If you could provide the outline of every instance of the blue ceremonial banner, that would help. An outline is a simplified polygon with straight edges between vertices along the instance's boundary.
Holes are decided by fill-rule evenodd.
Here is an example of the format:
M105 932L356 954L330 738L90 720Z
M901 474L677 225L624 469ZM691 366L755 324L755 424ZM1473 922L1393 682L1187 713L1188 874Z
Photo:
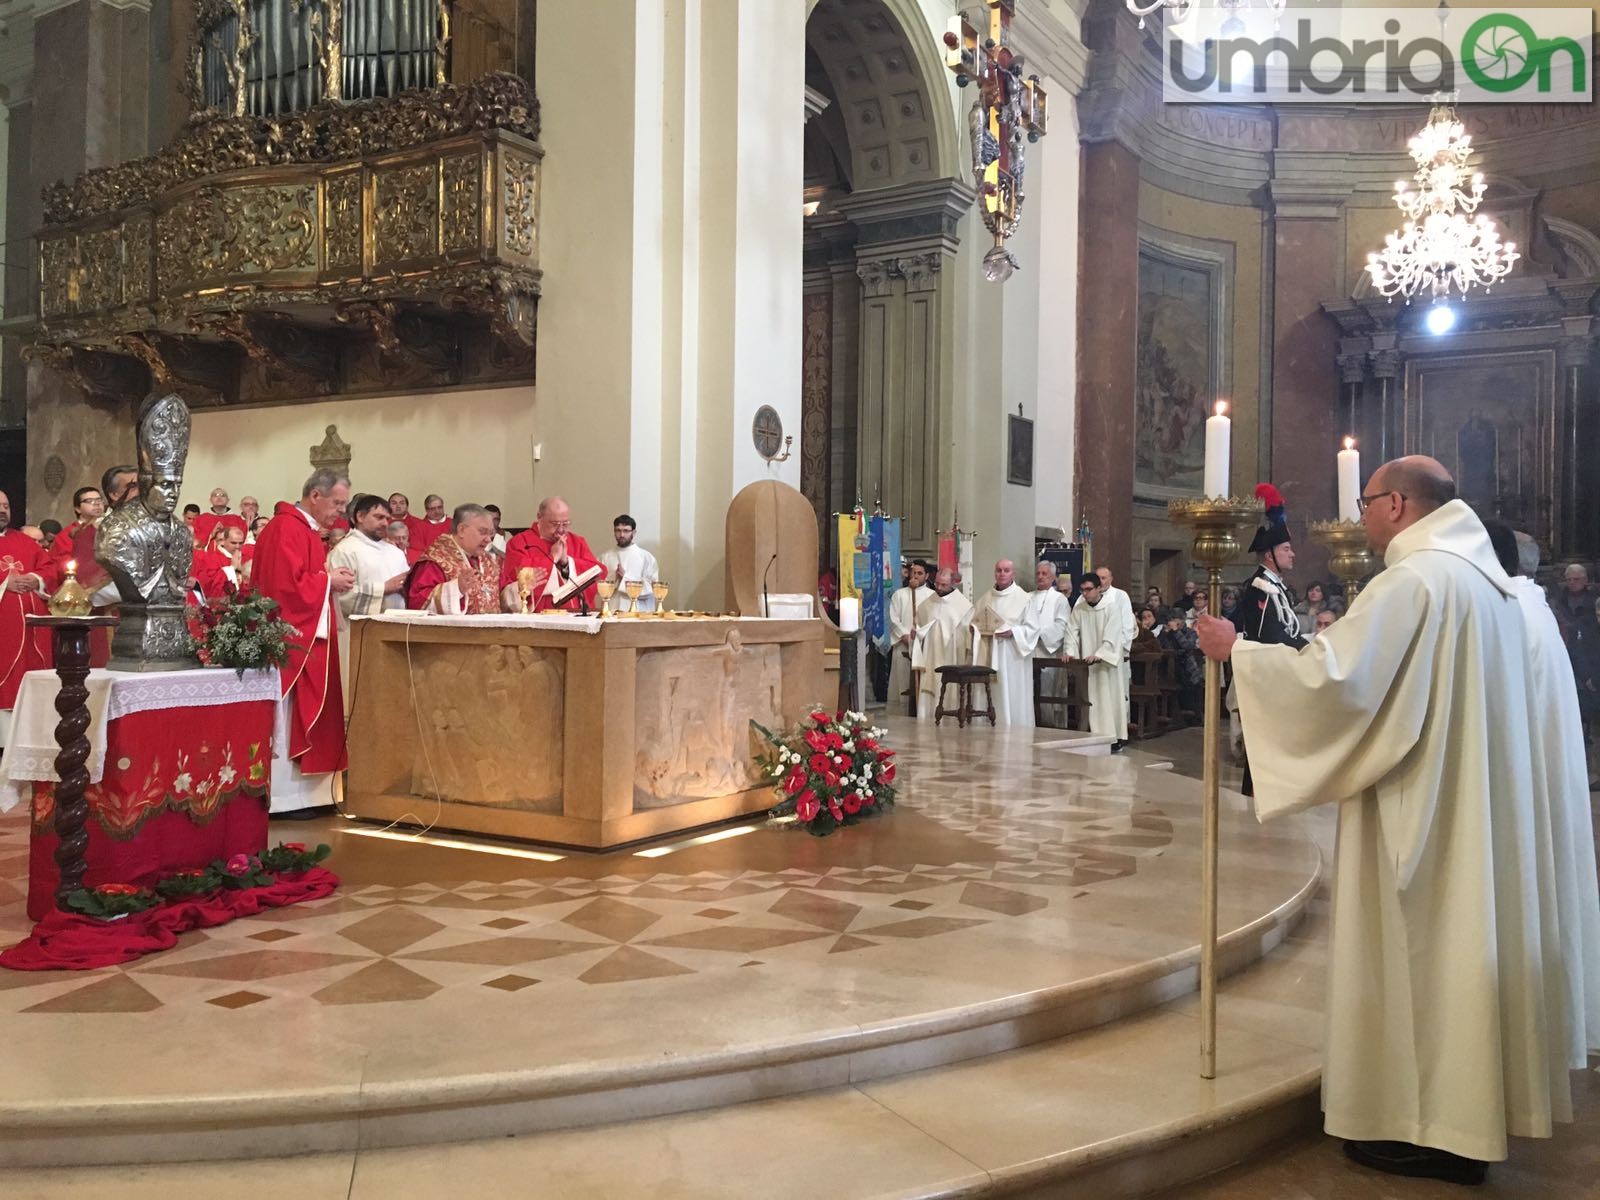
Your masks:
M886 606L883 583L883 561L885 542L885 518L880 515L872 515L868 523L868 551L865 557L868 564L868 576L862 587L862 625L872 643L881 643L886 635Z

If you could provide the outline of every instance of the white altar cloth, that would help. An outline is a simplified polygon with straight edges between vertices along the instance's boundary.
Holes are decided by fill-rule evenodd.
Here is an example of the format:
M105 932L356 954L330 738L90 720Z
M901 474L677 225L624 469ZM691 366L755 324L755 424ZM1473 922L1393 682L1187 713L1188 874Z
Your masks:
M90 749L86 765L91 783L103 779L107 727L111 721L136 712L279 699L280 674L277 668L245 672L242 680L232 668L201 668L189 670L143 673L95 669L87 677L89 724L86 734ZM3 763L3 783L0 787L0 812L5 812L31 797L34 781L56 782L55 760L59 750L54 734L60 718L54 709L61 682L53 669L25 673L20 686Z

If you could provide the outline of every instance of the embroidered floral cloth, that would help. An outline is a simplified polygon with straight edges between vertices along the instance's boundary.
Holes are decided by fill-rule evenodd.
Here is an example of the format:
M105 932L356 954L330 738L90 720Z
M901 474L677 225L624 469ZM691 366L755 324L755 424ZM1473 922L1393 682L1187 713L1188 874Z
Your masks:
M116 672L102 669L91 671L87 679L90 753L86 765L92 784L102 782L107 756L107 730L109 723L134 713L276 701L281 687L278 670L247 671L242 679L233 669L217 668L148 673ZM55 671L33 671L23 676L3 764L4 786L0 786L0 813L33 796L35 782L53 782L57 778L53 764L59 749L54 735L59 718L54 707L60 684ZM270 719L264 737L271 739Z
M266 845L274 700L261 699L132 712L105 723L103 774L84 793L89 811L85 885L121 883L144 887L182 868L204 866L214 859L260 852ZM32 803L28 912L36 921L51 908L57 883L54 782L32 781Z

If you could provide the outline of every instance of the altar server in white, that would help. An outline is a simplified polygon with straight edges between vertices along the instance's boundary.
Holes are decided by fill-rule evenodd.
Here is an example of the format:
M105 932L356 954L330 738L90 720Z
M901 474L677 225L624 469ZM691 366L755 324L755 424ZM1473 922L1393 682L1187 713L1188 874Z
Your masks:
M960 574L949 568L941 568L935 576L934 593L917 608L913 647L913 666L920 669L917 714L919 720L933 720L939 693L938 667L963 663L968 659L970 640L969 627L973 611L972 604L959 589Z
M1114 738L1114 749L1119 749L1128 737L1129 655L1137 627L1127 612L1102 590L1100 575L1089 573L1079 579L1080 596L1073 609L1066 651L1066 658L1083 660L1088 666L1089 727L1092 734Z
M614 611L626 611L653 612L658 606L650 586L659 580L658 564L655 556L635 542L637 524L634 518L625 513L614 518L613 529L615 545L599 557L607 573L607 577L617 584L617 592L612 604ZM642 582L641 594L631 608L624 586L629 580Z
M891 666L888 699L889 712L899 715L908 713L911 698L908 694L912 680L912 658L916 629L916 613L921 604L934 594L928 583L925 565L920 560L910 563L908 585L892 592L888 614L891 644Z
M1531 540L1519 546L1519 537L1505 525L1495 522L1487 527L1498 561L1510 577L1524 620L1534 767L1544 772L1548 810L1542 814L1543 842L1553 859L1557 889L1555 899L1567 985L1565 999L1567 1064L1574 1069L1585 1068L1589 1051L1600 1050L1600 883L1597 879L1594 833L1582 727L1571 661L1555 617L1542 588L1524 573L1538 570L1538 548Z
M409 569L405 552L387 541L386 534L391 515L385 499L374 495L361 495L350 506L351 533L328 552L327 561L329 568L346 568L355 576L355 586L335 597L341 677L348 713L353 679L349 667L350 621L353 616L371 616L387 610L405 608L404 586Z
M1067 630L1069 609L1066 597L1056 590L1056 570L1052 562L1042 561L1035 565L1036 590L1028 594L1020 618L995 634L991 664L996 671L995 701L998 723L1031 728L1035 725L1034 700L1034 659L1039 658L1056 661L1062 649Z
M1482 1181L1489 1162L1506 1158L1508 1134L1545 1137L1572 1114L1563 1013L1566 983L1555 911L1562 860L1539 853L1537 822L1546 780L1530 756L1530 705L1524 621L1511 584L1495 557L1485 530L1438 461L1412 456L1381 466L1361 499L1368 539L1386 565L1340 620L1304 649L1235 641L1232 625L1212 616L1196 623L1201 650L1217 662L1231 660L1245 728L1250 730L1258 816L1266 819L1324 802L1339 802L1322 1097L1328 1133L1345 1138L1348 1156L1377 1170L1470 1183Z
M1029 594L1016 583L1014 560L1002 559L995 562L994 586L980 598L975 607L972 628L972 663L993 668L996 672L993 700L997 725L1032 725L1031 645L1036 636L1025 630L1020 632L1031 649L1019 653L1016 634L1028 605Z

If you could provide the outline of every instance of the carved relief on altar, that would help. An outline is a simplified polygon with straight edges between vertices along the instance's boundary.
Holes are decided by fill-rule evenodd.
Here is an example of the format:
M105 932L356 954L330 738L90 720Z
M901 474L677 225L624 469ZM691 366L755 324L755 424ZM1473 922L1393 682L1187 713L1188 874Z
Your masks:
M374 171L374 263L389 264L406 262L436 255L439 211L436 162L426 163Z
M409 791L418 798L548 813L561 812L564 761L565 652L557 649L507 645L487 647L466 656L450 645L419 645L411 651L420 737L399 739L395 745L412 745Z
M721 796L762 786L750 721L772 728L781 726L782 671L780 646L742 646L735 633L725 645L639 652L635 690L635 807L640 809L659 808L700 799Z

